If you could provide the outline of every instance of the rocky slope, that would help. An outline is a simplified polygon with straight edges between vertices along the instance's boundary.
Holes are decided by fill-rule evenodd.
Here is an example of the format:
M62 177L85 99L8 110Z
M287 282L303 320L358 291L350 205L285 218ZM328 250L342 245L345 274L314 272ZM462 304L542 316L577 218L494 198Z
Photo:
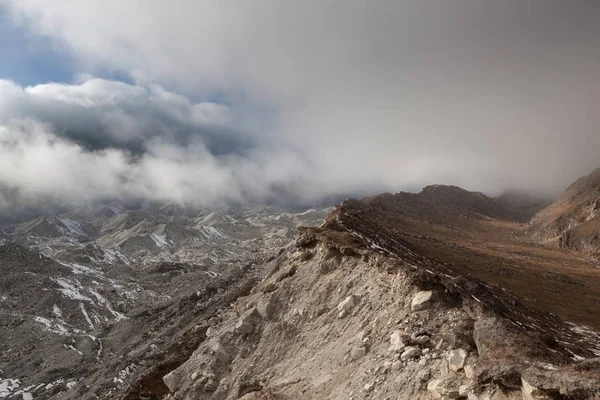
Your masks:
M297 250L281 256L275 267L246 295L239 298L207 332L207 337L187 361L162 378L170 393L166 399L338 399L342 398L407 399L465 398L474 399L600 399L600 352L599 315L596 309L599 277L595 260L576 252L541 246L521 231L518 217L483 195L453 187L433 186L418 194L388 194L341 203L321 228L303 228ZM138 392L139 398L151 394Z
M191 352L198 342L188 341L189 349L177 345L183 326L207 312L218 310L237 290L246 290L241 278L252 280L256 265L263 265L293 239L298 225L320 223L329 210L311 210L296 214L273 208L189 211L171 207L128 209L117 203L41 217L22 223L3 226L0 251L0 398L12 397L61 398L86 376L90 379L89 386L97 385L100 398L113 398L123 388L125 377L134 374L130 366L141 360L145 365L136 367L138 374L156 364L172 363ZM161 346L173 350L156 353L150 360L137 359L134 354L148 346L148 337L153 337Z
M269 208L194 211L167 206L127 209L117 204L53 215L5 227L0 259L6 259L0 284L1 341L0 366L0 398L169 400L194 399L435 399L466 398L470 400L541 399L600 399L600 278L597 259L591 253L546 242L536 229L541 215L553 215L554 203L530 224L523 224L524 207L451 186L433 185L416 194L398 193L345 201L334 209L291 213ZM573 194L571 204L588 203L594 178L588 178Z
M600 250L600 168L586 176L581 178L574 183L554 202L549 206L535 215L528 228L529 232L541 241L563 247L571 248L597 254Z

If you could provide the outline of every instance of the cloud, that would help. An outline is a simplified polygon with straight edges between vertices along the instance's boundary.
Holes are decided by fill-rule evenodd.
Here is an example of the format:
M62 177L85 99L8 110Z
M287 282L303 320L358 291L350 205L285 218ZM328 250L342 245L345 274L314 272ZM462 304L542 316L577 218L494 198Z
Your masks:
M32 116L50 125L49 132L89 156L120 149L126 161L131 153L141 158L125 163L132 172L152 181L158 173L175 199L206 198L212 202L220 199L272 198L288 192L305 199L370 190L416 189L430 183L458 184L469 189L496 192L510 186L553 193L598 166L600 116L594 109L600 101L600 50L597 44L599 7L595 2L533 1L381 1L374 5L361 0L308 2L264 0L250 3L177 0L169 2L105 1L101 8L93 1L4 0L5 8L16 22L70 50L86 73L104 70L127 71L138 83L133 85L89 79L78 85L51 85L22 90L7 86L6 92L14 93L9 100L0 100L0 115ZM194 191L175 181L201 171L211 184ZM226 99L227 107L212 103L193 104L188 98L211 98L216 92ZM149 158L168 162L172 169L152 168ZM135 196L156 195L153 187L138 187ZM207 162L198 167L197 157ZM57 120L56 115L71 116Z
M226 106L205 102L193 104L186 98L154 85L149 87L91 78L76 85L48 84L24 88L7 81L0 81L0 203L1 211L12 211L17 205L25 206L47 202L63 205L89 204L98 201L116 199L127 201L145 200L207 206L248 201L266 201L277 187L299 180L309 167L307 163L299 160L293 149L274 142L262 143L248 131L241 131L236 127L235 112Z

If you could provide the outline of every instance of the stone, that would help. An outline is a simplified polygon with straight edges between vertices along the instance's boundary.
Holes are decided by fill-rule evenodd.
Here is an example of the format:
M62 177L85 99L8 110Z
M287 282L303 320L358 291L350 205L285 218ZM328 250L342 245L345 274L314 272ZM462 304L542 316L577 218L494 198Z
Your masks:
M522 383L522 389L521 387L522 396L523 400L551 400L552 398L545 391L534 386L529 383L523 379L521 379Z
M261 301L260 301L256 307L256 309L258 313L263 319L267 320L271 320L273 316L274 312L274 308L270 300L265 299Z
M159 348L156 344L150 344L150 346L149 347L152 352L156 352L160 349Z
M468 394L469 390L469 386L467 385L462 385L460 386L459 387L459 395L462 397L466 397Z
M209 379L204 386L204 391L209 392L214 392L218 389L219 385L219 384L216 380L212 379Z
M181 375L179 371L178 370L174 370L169 373L163 377L163 381L168 388L171 393L175 392L180 388L181 382Z
M434 398L447 399L453 399L462 397L459 392L460 382L459 382L452 378L445 378L441 379L435 379L429 382L427 386L427 390L432 393Z
M339 312L343 311L349 312L355 305L355 303L354 296L351 295L346 297L343 301L339 303L337 307Z
M195 381L196 380L197 380L200 374L198 372L194 372L193 374L192 372L191 379Z
M433 292L429 290L427 291L421 291L416 294L412 301L411 306L411 311L421 311L429 308L431 304L431 300Z
M226 350L221 343L220 340L216 339L217 340L210 341L208 347L209 345L210 350L215 354L218 360L224 362L228 362L230 359L230 357Z
M277 285L273 282L270 282L263 286L262 291L264 293L270 293L276 290L277 289Z
M235 331L238 333L243 334L249 334L253 332L254 328L252 324L243 319L241 319L236 323L235 327Z
M366 347L354 347L356 348L352 348L350 355L353 360L357 360L361 358L365 355L366 355L367 351Z
M338 317L341 319L345 317L347 315L347 311L345 310L343 310L338 313Z
M406 334L403 331L397 330L392 333L390 337L391 347L391 351L398 353L402 351L406 346L402 339L402 336Z
M412 359L417 358L420 356L421 352L419 348L415 347L408 346L401 355L400 358L402 361L406 361Z
M473 365L465 365L464 367L464 371L466 378L471 379L474 377L475 373Z
M472 393L468 393L467 398L467 400L479 400L478 396L471 392Z
M429 342L430 341L430 337L427 335L418 335L413 339L415 343L420 344L418 345L423 345Z
M369 383L365 384L363 388L364 388L365 391L369 392L373 390L375 385L372 381L371 383Z
M421 381L423 382L429 380L431 376L431 373L429 369L426 369L421 371L417 374L417 378Z
M397 371L401 369L402 365L403 364L399 361L394 361L391 366L391 368L393 371Z
M468 352L463 349L456 349L448 352L447 356L448 366L452 371L456 372L462 370L465 365L466 360L468 356Z

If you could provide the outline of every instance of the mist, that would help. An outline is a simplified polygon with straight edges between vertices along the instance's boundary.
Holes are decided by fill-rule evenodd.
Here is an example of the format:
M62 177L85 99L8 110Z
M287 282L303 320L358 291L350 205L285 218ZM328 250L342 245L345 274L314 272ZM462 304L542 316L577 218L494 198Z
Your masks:
M495 195L507 188L554 196L574 180L598 167L600 113L595 110L600 101L599 4L585 1L383 1L372 4L361 1L325 1L313 3L262 0L253 3L185 1L158 2L106 1L101 8L91 1L6 0L0 4L18 26L24 27L34 36L46 37L77 60L81 75L66 83L50 83L24 88L7 80L0 82L0 187L6 188L0 207L8 208L45 199L74 205L106 199L142 199L208 206L234 202L313 203L343 195L416 189L432 183L450 184ZM125 72L133 82L126 83L97 78L104 71Z

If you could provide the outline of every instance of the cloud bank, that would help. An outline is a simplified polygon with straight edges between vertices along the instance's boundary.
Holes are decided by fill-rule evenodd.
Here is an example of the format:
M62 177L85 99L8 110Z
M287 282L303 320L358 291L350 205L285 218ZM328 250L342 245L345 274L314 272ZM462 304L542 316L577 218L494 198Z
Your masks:
M4 81L0 90L0 120L3 126L1 183L24 193L80 200L108 195L211 204L222 202L290 198L308 202L340 193L363 193L370 190L413 190L430 183L447 183L492 193L511 186L551 194L598 166L600 115L595 109L600 102L599 6L595 2L546 0L520 1L381 1L371 5L361 0L308 2L264 0L255 2L173 0L169 2L105 1L101 8L93 1L3 0L4 10L34 35L44 35L72 53L85 73L103 70L127 71L137 83L129 84L87 78L70 85L49 84L23 89ZM226 105L209 102L194 103L190 98L211 98L217 93ZM42 153L48 161L22 165ZM35 179L38 172L55 180Z

